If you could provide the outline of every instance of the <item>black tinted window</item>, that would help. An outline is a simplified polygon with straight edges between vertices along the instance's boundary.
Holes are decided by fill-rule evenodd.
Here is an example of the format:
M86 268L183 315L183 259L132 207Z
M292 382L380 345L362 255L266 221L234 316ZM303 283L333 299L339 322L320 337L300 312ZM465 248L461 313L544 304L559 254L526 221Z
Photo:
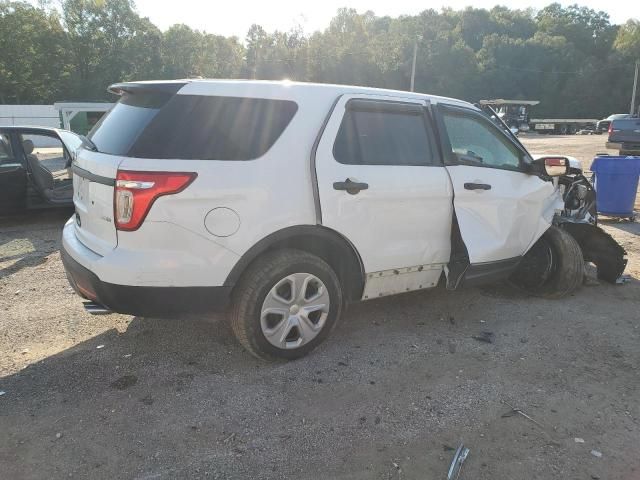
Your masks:
M377 165L430 165L434 163L434 156L427 132L424 115L417 113L387 112L383 110L361 110L347 109L334 145L334 156L338 162L346 164Z
M246 160L258 158L272 146L291 120L297 110L296 102L289 101L250 98L155 94L126 95L93 130L90 137L100 152L144 158L165 159Z
M126 155L142 132L171 97L168 93L138 93L136 94L124 94L120 100L94 127L88 136L100 152L119 155Z
M247 160L258 158L272 146L293 117L297 109L296 103L291 101L246 98L176 95L162 109L142 133L131 149L130 155L136 157L166 159L174 158L189 159Z

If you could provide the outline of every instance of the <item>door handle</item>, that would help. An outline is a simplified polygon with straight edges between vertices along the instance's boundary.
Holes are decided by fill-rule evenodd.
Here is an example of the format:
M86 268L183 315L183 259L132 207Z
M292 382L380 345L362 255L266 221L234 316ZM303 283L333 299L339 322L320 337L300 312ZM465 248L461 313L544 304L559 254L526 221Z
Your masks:
M361 190L365 190L369 188L369 184L362 182L356 182L352 180L348 178L342 182L334 182L332 187L336 190L343 190L352 195L358 194Z
M468 190L489 190L492 188L491 185L482 183L464 183L464 188Z

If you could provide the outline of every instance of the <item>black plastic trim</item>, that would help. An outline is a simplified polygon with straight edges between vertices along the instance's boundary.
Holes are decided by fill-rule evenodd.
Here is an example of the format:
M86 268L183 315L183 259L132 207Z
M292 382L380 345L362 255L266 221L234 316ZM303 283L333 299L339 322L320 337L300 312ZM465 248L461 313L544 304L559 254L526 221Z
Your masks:
M327 125L334 111L337 104L342 97L340 94L334 101L324 119L320 129L313 144L310 157L310 167L312 183L312 189L314 201L316 221L316 224L321 225L322 223L322 214L319 191L316 167L316 156L318 147Z
M513 257L513 258L490 262L471 264L466 271L462 285L465 287L470 286L474 286L486 283L493 283L508 278L517 267L523 256Z
M116 180L113 178L97 175L74 164L72 166L72 170L74 174L89 180L89 181L109 186L115 186Z
M145 317L172 317L185 314L198 314L224 311L230 303L231 287L226 286L206 287L161 287L131 286L108 283L102 281L92 272L73 259L63 247L61 251L61 256L70 284L80 296L102 305L114 312Z
M351 111L374 112L405 114L420 116L423 114L424 104L409 102L404 102L400 100L385 100L361 98L352 98L346 104L346 109Z
M122 95L122 93L153 92L172 94L176 93L190 81L184 81L182 82L151 82L147 83L127 82L113 84L108 87L108 92L118 95Z

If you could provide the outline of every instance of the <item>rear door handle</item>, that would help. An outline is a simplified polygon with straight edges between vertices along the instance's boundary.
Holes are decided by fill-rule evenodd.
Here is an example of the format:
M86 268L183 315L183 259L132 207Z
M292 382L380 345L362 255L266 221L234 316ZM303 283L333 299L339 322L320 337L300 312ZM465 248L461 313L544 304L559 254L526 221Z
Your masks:
M358 193L362 190L365 190L369 188L369 184L362 182L355 182L348 178L342 182L334 182L332 187L336 190L343 190L350 194L354 195Z
M491 185L482 183L464 183L464 188L468 190L489 190L492 188Z

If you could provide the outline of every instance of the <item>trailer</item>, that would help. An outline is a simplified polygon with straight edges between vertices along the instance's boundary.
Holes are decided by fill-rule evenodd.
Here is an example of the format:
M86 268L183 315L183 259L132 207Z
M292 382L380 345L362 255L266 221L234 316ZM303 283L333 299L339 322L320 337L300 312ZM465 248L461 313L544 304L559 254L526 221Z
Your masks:
M572 135L582 130L591 130L596 134L596 127L597 119L579 119L569 118L567 119L531 119L529 123L530 129L539 133L557 134L564 135L568 134Z
M516 128L520 131L528 131L532 130L539 133L556 134L566 135L567 134L574 134L580 131L595 131L598 119L562 118L530 118L528 109L533 106L538 105L541 101L533 100L517 100L493 99L491 100L480 100L479 104L491 106L507 125L511 128Z

